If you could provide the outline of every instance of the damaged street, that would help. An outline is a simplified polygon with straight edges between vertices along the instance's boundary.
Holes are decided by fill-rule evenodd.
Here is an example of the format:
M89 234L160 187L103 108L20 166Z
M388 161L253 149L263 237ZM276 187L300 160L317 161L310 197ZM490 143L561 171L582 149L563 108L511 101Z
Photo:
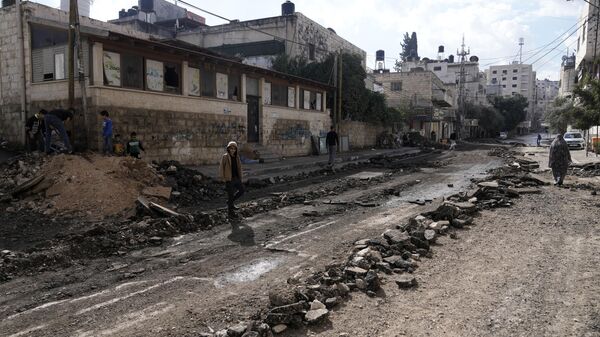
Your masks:
M545 335L597 336L599 332L597 249L600 243L597 226L591 226L599 214L595 192L598 178L571 178L565 189L548 186L548 172L532 173L536 156L523 155L527 148L507 148L478 145L459 152L435 151L385 155L347 164L335 172L319 170L288 177L277 173L279 183L272 184L268 178L257 188L248 187L248 195L240 202L242 218L229 221L222 206L204 207L176 203L188 187L175 185L168 201L149 192L174 177L199 176L175 172L189 170L173 163L132 166L129 159L116 159L119 169L108 168L106 180L130 180L121 170L136 170L137 190L172 213L151 212L138 202L136 212L118 205L134 205L138 196L131 195L126 202L124 193L99 209L106 212L100 221L97 213L74 213L67 205L76 201L79 206L96 203L99 191L79 191L78 200L66 202L49 187L44 193L50 200L26 193L3 204L2 298L1 329L8 336L149 336L266 336L276 332L284 336L317 336L478 335L482 336ZM52 166L64 160L59 172L69 175L71 162L107 159L56 156L43 164ZM5 172L23 174L34 169L23 160L10 161ZM211 177L196 178L209 195L223 192L213 188ZM82 178L74 174L65 185L78 184ZM286 192L275 192L279 186L293 184ZM562 208L573 209L570 218L563 217ZM515 165L526 160L528 169ZM566 204L561 201L567 198L578 201Z

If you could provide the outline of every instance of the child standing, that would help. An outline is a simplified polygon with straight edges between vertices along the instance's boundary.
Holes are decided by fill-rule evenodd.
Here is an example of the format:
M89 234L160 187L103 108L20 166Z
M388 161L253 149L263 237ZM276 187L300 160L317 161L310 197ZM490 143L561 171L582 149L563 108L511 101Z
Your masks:
M130 135L130 139L127 143L126 148L126 153L130 156L140 159L140 151L145 151L141 141L138 140L136 132L132 132Z
M103 119L102 138L103 136L103 155L111 155L113 150L112 142L113 130L113 125L112 121L109 117L109 113L105 110L99 112Z

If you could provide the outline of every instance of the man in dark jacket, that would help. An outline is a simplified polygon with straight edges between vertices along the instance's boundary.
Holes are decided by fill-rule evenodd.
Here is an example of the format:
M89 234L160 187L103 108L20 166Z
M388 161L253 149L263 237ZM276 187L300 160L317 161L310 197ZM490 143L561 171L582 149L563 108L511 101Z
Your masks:
M64 122L68 121L68 120L73 118L73 114L72 109L68 110L59 109L55 109L47 113L40 111L40 113L43 117L45 128L45 150L48 155L51 151L51 136L52 130L56 130L60 136L65 146L68 153L72 153L72 149L69 138L65 128Z
M339 140L337 133L334 130L334 126L330 126L330 130L327 134L326 139L326 144L328 151L329 157L328 164L329 166L333 166L335 159L337 147Z
M44 133L45 127L44 125L42 113L37 113L32 116L26 121L26 131L27 135L28 147L30 151L44 151ZM47 112L46 111L42 109L43 112Z
M242 165L238 151L237 142L232 141L227 144L227 152L222 156L219 170L219 174L223 182L225 182L225 187L228 195L228 199L227 203L229 216L233 218L237 217L234 211L238 208L234 204L235 201L243 195L245 191L242 182Z

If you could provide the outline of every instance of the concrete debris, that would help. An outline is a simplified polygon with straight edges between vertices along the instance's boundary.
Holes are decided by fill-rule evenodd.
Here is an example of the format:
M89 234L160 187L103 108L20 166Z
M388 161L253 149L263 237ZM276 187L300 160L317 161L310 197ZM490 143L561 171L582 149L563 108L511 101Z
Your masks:
M318 322L324 319L328 316L329 312L327 309L319 309L315 310L310 310L306 313L305 318L305 319L309 324L313 324Z
M287 325L283 324L278 324L280 325L275 325L272 329L273 333L278 334L282 333L283 332L288 329Z
M405 288L403 289L415 287L419 284L418 283L415 277L411 275L404 274L399 276L395 279L395 281L399 288Z

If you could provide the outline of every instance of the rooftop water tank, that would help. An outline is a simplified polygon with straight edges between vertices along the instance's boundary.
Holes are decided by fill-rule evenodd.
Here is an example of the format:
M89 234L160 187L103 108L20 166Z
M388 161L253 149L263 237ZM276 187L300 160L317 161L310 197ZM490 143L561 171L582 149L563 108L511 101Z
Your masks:
M469 59L470 62L478 62L479 60L480 59L476 56L471 56Z
M385 53L384 50L377 50L376 53L376 61L384 61L385 57Z
M454 63L454 55L449 55L448 58L448 62L450 63Z
M295 5L289 0L282 4L282 16L286 16L293 15L295 12Z
M145 13L153 12L154 10L154 0L139 0L139 7L142 12L147 12Z
M442 45L441 44L438 48L438 53L444 53L444 46Z

